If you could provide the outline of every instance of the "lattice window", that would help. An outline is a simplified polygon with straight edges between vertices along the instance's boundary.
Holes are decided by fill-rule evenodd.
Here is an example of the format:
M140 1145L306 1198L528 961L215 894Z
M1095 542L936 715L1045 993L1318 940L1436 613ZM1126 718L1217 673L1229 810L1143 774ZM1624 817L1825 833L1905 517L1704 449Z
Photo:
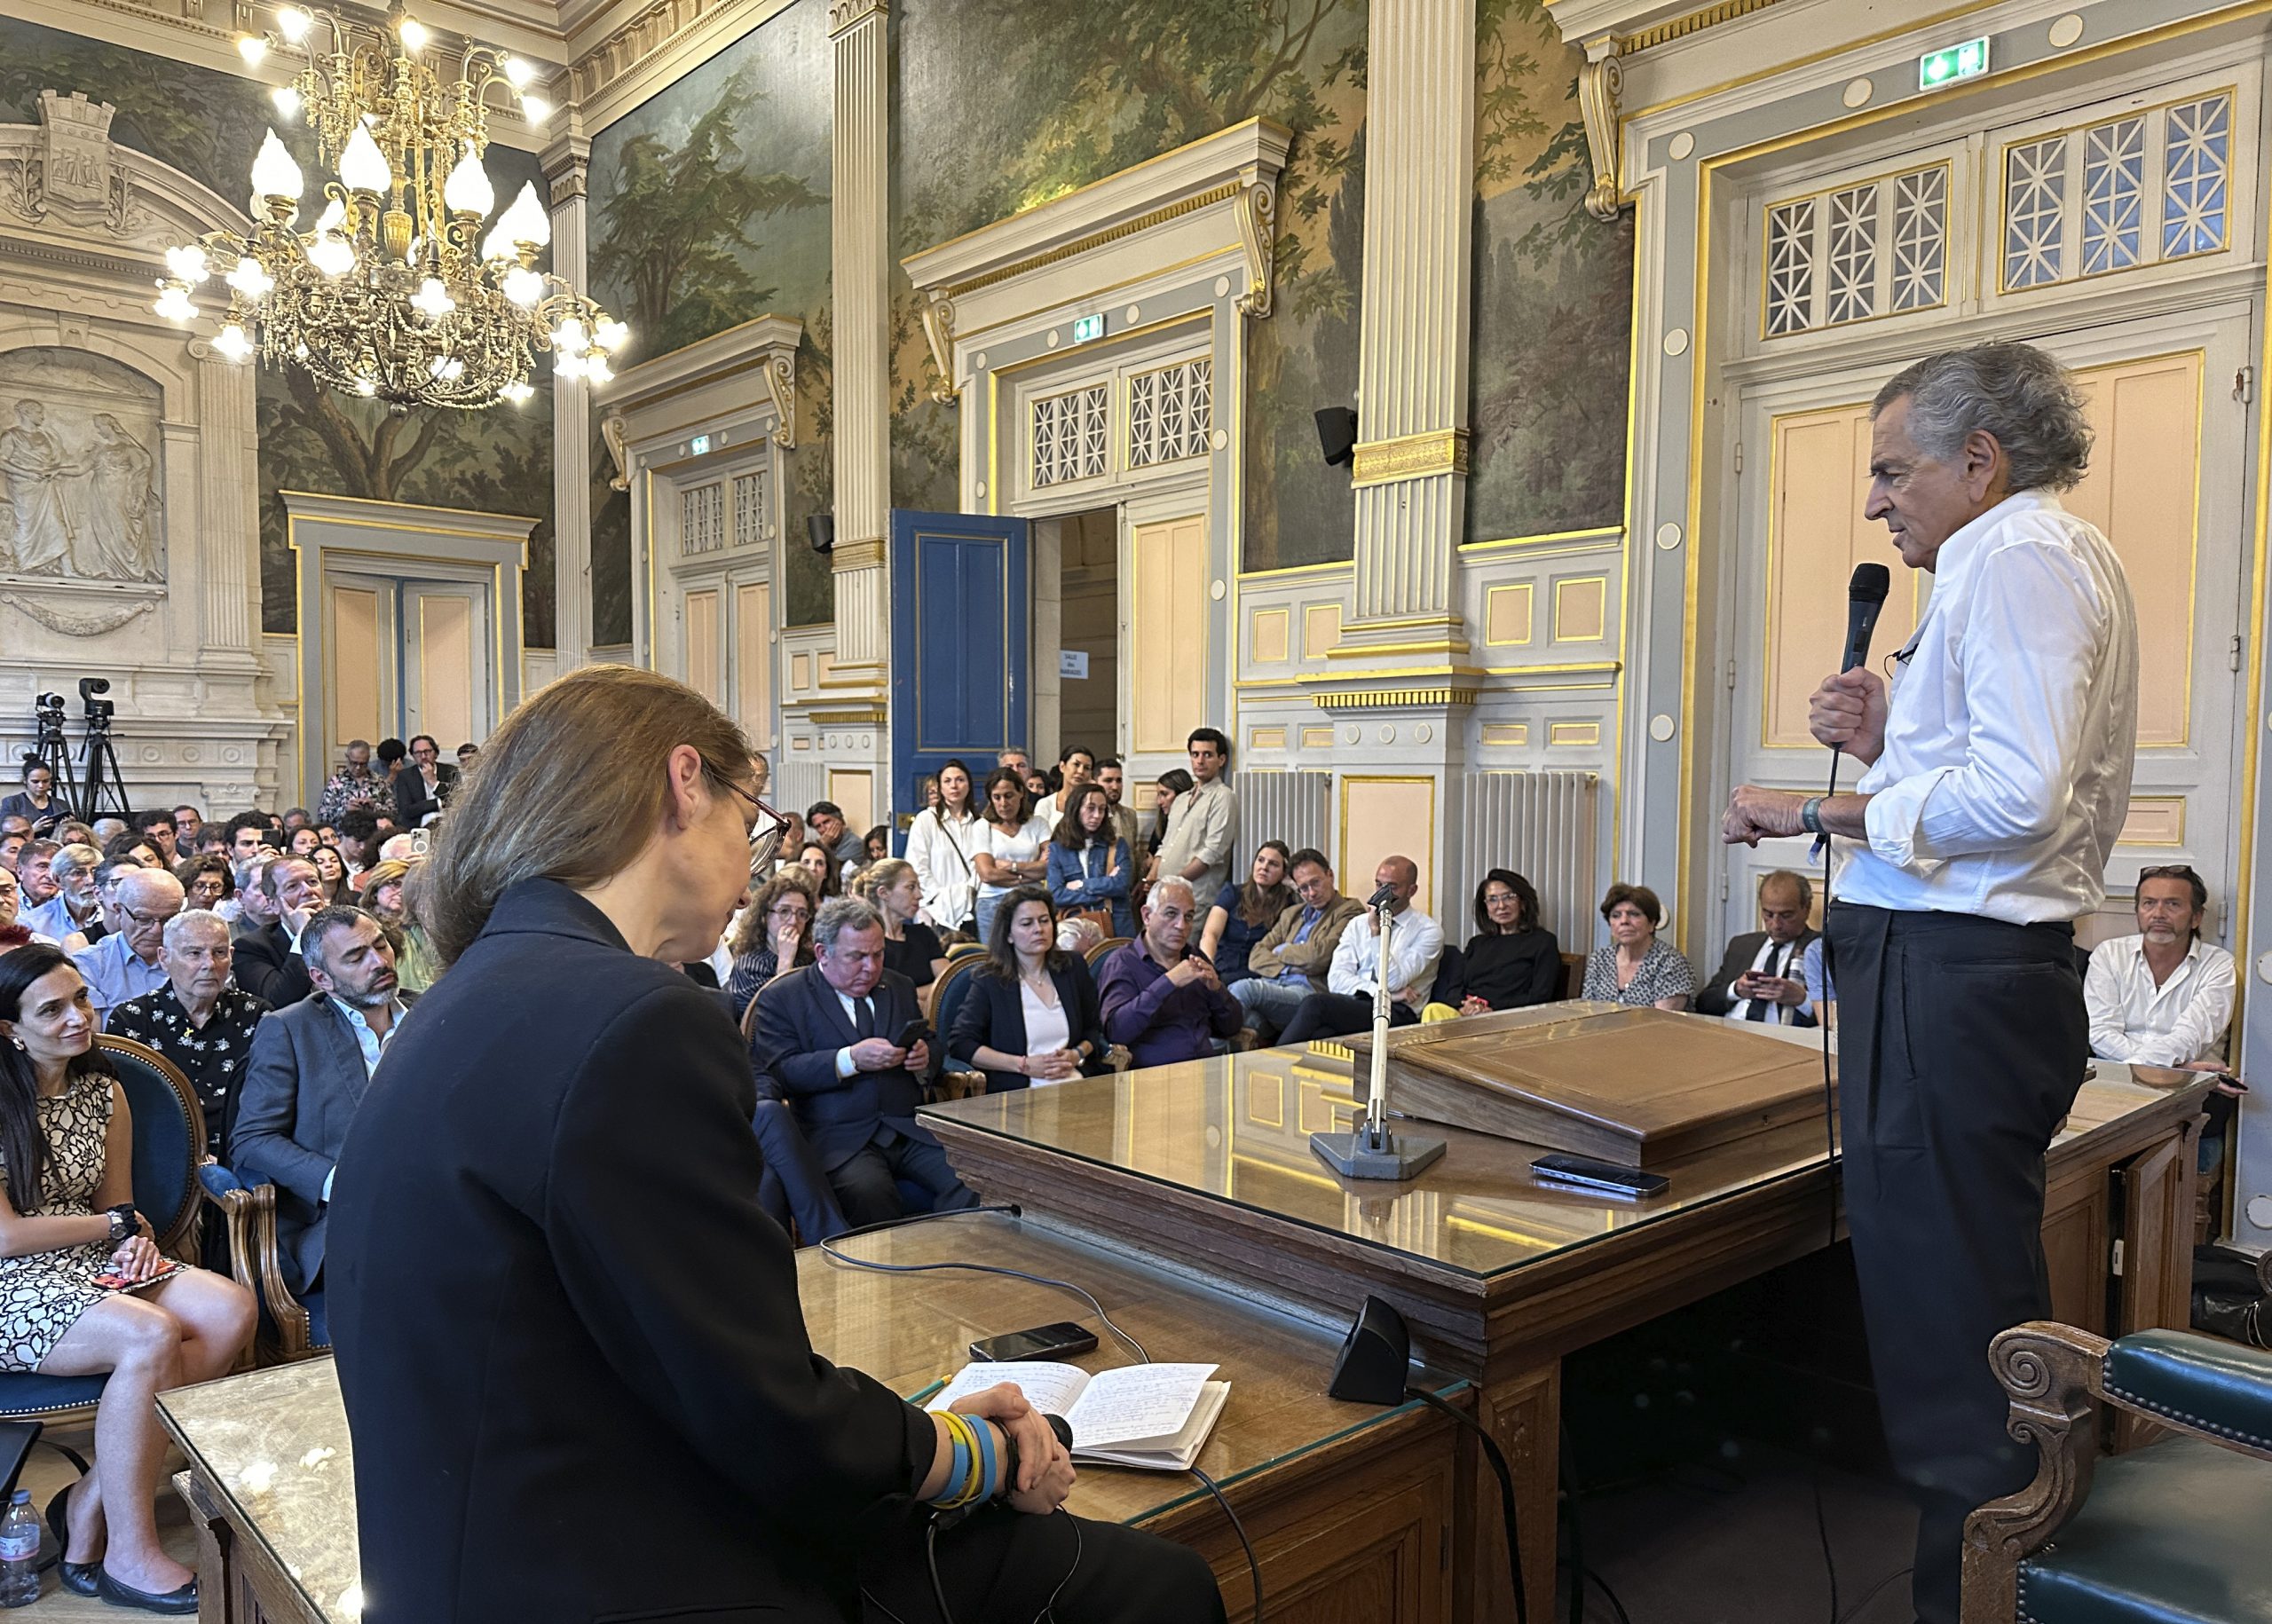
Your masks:
M1211 360L1202 357L1183 364L1132 376L1129 381L1129 467L1140 469L1205 453L1211 429Z
M2063 188L2068 140L2063 136L2012 148L2006 156L2006 219L2003 284L2016 290L2059 280L2064 233Z
M1904 311L1937 307L1945 301L1948 171L1937 167L1898 177L1896 182L1893 233L1893 310Z
M737 475L733 481L733 542L736 547L753 546L764 539L767 527L765 473L761 470Z
M1037 398L1033 404L1032 485L1038 488L1103 475L1108 464L1108 389L1101 382L1057 395Z
M2083 274L2089 275L2132 267L2140 262L2146 148L2146 120L2134 116L2084 130L2084 184L2081 245Z
M682 555L690 556L717 551L725 544L723 504L724 488L722 483L714 482L682 490L681 540Z
M1765 332L1771 336L1800 332L1812 325L1816 202L1811 197L1771 209L1768 214L1766 311Z
M2226 247L2232 146L2233 98L2227 93L2166 109L2162 253L2166 259L2213 251Z
M1829 231L1827 325L1836 325L1866 319L1875 312L1874 299L1876 278L1879 185L1872 184L1833 193L1829 201Z
M2233 91L2105 118L2008 147L2003 178L2002 288L2014 292L2133 270L2223 249L2230 245L2235 130Z
M1773 204L1766 211L1763 335L1770 339L1941 306L1947 301L1949 168L1939 163Z

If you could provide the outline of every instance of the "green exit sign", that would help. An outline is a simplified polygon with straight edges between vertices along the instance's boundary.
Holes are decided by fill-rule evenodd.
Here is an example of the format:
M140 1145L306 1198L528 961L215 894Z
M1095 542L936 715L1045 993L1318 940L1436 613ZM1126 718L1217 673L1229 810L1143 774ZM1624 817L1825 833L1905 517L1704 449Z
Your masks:
M1989 65L1990 40L1985 36L1928 53L1920 59L1921 90L1929 91L1986 73Z
M1100 312L1077 318L1072 327L1073 342L1077 343L1087 343L1103 337L1105 331L1105 316Z

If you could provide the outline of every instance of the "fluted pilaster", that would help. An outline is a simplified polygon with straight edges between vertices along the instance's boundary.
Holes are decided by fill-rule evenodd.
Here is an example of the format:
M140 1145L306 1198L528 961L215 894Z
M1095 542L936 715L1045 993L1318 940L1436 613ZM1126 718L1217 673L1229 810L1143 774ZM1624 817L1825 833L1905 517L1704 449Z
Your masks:
M589 662L593 632L591 548L590 390L588 385L572 382L554 387L554 538L556 580L556 672L561 674ZM554 272L580 291L587 290L588 140L573 132L547 148L542 160L549 190Z
M256 488L253 375L250 369L207 352L198 361L198 391L201 412L198 437L203 477L200 495L201 566L203 589L201 639L204 654L241 656L249 661L255 655L258 524L254 505Z
M834 69L832 203L834 567L837 679L884 691L889 639L884 540L889 507L888 330L889 313L888 15L884 0L839 0L831 13Z

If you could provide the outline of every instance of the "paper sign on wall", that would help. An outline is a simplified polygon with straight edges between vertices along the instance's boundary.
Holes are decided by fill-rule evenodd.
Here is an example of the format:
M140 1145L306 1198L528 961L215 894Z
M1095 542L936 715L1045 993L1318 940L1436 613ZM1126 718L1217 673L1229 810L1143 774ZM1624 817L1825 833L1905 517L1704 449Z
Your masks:
M1060 678L1085 680L1088 678L1090 656L1086 650L1060 650Z

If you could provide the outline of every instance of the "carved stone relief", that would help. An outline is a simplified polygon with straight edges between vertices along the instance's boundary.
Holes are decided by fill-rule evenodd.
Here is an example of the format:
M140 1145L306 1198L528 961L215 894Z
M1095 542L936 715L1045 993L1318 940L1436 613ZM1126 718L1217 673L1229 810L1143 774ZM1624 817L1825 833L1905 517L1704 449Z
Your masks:
M153 583L164 579L164 525L158 467L160 395L156 383L116 361L86 351L36 346L0 354L0 576Z

